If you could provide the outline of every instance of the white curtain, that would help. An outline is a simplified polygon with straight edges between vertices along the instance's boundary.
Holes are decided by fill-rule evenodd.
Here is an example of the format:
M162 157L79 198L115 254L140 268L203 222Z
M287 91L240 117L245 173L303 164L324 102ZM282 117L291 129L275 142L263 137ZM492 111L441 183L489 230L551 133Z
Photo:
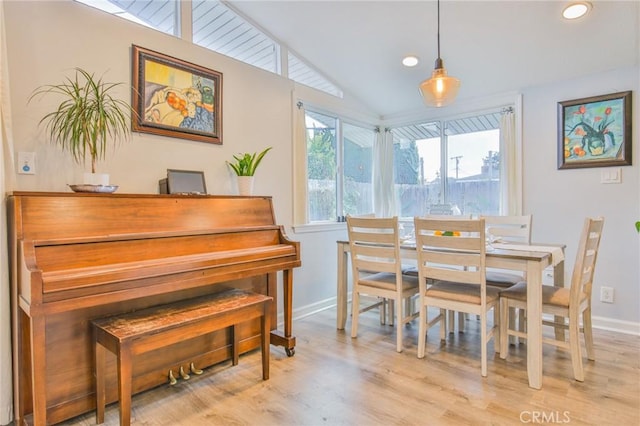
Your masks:
M304 106L302 102L296 101L294 96L292 103L293 103L293 118L294 126L293 145L292 149L293 155L293 168L294 214L294 225L300 225L308 223L309 214L308 205L307 164L307 154L306 125L305 120L306 114Z
M12 377L10 297L10 286L8 268L8 256L6 220L6 199L5 194L13 190L14 185L13 148L13 142L11 126L11 118L5 25L4 17L3 2L0 2L0 36L1 48L0 61L0 141L2 145L0 152L0 194L2 194L2 201L0 211L0 336L0 424L5 425L10 423L13 418Z
M389 129L380 129L377 135L377 139L374 148L373 175L374 173L374 209L377 217L390 217L395 215L394 190L393 167L393 135Z
M522 211L518 202L519 192L519 181L517 171L519 166L516 162L516 135L515 114L512 108L507 108L502 114L500 126L500 150L502 159L501 164L501 175L503 183L501 186L500 201L501 214L506 215L520 215Z

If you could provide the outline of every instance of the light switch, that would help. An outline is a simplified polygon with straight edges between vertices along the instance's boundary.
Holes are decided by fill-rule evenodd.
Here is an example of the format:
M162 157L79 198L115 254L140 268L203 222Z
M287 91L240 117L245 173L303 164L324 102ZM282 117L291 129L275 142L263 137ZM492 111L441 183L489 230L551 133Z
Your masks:
M601 171L601 183L606 184L621 183L621 168L608 168Z
M17 170L19 174L32 174L30 175L36 174L36 152L18 152L18 159Z

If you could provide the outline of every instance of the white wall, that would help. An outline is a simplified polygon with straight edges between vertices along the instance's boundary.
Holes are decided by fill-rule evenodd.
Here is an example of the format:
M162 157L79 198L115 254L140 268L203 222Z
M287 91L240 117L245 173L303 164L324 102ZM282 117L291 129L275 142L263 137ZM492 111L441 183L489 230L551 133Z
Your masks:
M37 176L16 175L16 190L67 191L67 184L77 182L84 169L71 161L68 155L49 143L37 122L55 103L44 99L27 105L28 96L39 85L60 82L76 65L102 74L110 81L130 81L131 68L130 47L135 44L223 72L223 146L144 134L133 135L132 140L113 151L101 168L110 173L112 183L120 185L119 193L157 193L157 180L165 176L167 168L205 170L208 192L216 194L234 194L233 180L224 162L236 152L260 150L267 146L273 146L257 173L256 193L273 195L278 222L286 227L290 237L301 242L303 266L295 271L294 306L298 309L328 302L335 297L336 269L335 240L346 237L344 229L325 232L295 234L292 230L292 105L296 97L329 106L360 120L368 118L374 123L376 116L353 100L337 100L274 75L172 37L70 1L46 2L5 2L5 12L11 83L15 151L33 151L37 153ZM640 320L638 300L640 238L633 229L633 223L640 218L637 130L634 134L634 166L622 167L623 183L619 185L603 185L599 183L601 169L556 170L556 103L560 101L623 90L638 90L638 67L577 80L524 90L524 210L534 214L534 240L567 243L567 271L571 270L579 231L585 215L603 214L607 219L596 279L596 291L603 283L616 288L616 304L606 305L595 301L594 315L637 324ZM638 125L638 107L634 98L634 128Z
M563 242L567 244L567 273L571 272L583 221L586 216L605 216L605 223L594 281L593 313L595 322L605 326L639 330L640 314L640 236L634 228L635 221L640 220L640 167L639 144L640 106L638 99L640 84L640 67L615 70L605 73L523 90L523 149L524 211L533 214L533 240L548 242ZM632 138L633 156L633 165L621 167L622 184L600 184L601 172L609 168L594 168L557 170L557 102L619 92L632 90L633 132ZM599 302L600 286L614 287L615 293L614 305Z

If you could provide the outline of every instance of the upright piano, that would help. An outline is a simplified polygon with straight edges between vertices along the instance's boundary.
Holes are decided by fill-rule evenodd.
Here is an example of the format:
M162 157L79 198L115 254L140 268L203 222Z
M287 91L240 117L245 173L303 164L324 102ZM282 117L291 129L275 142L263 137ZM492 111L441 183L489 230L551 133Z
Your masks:
M209 196L16 192L7 197L8 211L11 278L15 424L54 424L95 409L91 320L212 293L231 287L246 289L276 297L278 272L282 270L282 302L272 304L270 342L282 347L290 357L294 354L295 338L292 334L292 300L293 268L301 266L299 243L288 239L283 228L276 224L271 197ZM167 383L167 372L192 363L199 369L227 360L232 354L229 330L221 330L140 356L133 370L133 393ZM239 328L241 354L260 346L260 328L258 320L248 322ZM114 356L108 363L107 402L117 400L117 375ZM277 330L277 306L283 306L284 331Z

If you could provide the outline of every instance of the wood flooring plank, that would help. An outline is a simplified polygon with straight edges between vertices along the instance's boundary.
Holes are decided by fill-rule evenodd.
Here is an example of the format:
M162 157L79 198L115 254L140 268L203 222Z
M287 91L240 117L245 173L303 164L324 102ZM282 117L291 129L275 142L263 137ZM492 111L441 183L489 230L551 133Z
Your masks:
M547 345L543 350L544 372L542 391L528 388L526 369L526 343L510 347L508 360L501 360L489 344L488 377L482 379L480 370L479 322L474 319L466 320L466 332L449 334L445 342L440 342L437 327L428 334L425 359L417 359L417 323L408 324L404 332L404 349L402 353L395 352L395 332L393 326L380 325L377 310L361 315L358 338L350 338L350 320L345 331L335 330L335 308L294 321L294 334L297 338L296 355L288 359L281 348L272 347L270 380L262 381L260 350L241 356L238 366L225 362L209 368L201 375L173 386L162 386L134 396L132 402L132 425L174 426L225 425L291 426L464 425L519 425L532 422L532 414L545 415L547 420L574 425L640 425L640 337L594 329L596 362L584 360L585 382L574 381L569 354ZM68 426L95 425L95 413L91 412L62 424ZM118 405L112 403L106 409L105 426L118 425Z

